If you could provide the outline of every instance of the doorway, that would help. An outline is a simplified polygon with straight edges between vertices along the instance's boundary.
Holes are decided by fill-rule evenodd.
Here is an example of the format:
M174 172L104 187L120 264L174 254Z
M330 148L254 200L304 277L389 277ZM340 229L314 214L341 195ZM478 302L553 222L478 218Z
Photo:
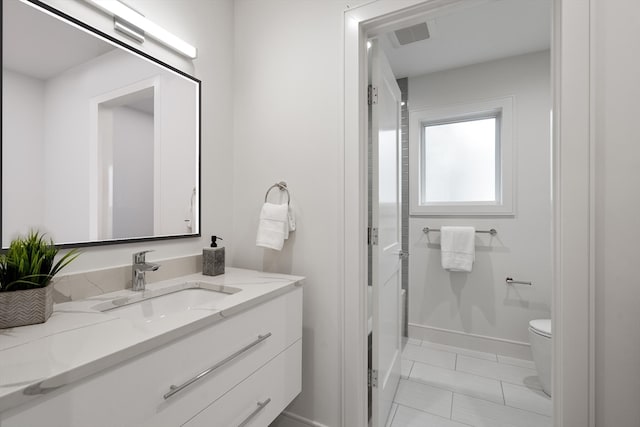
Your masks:
M412 417L440 416L473 424L485 422L483 414L472 415L472 406L482 406L501 417L515 416L550 424L552 406L545 375L539 378L529 345L528 328L530 320L550 318L551 284L550 106L550 1L487 2L423 16L422 22L383 33L371 41L370 54L379 44L398 83L404 82L405 116L403 156L403 220L403 236L411 252L408 271L403 272L403 285L408 291L408 342L402 356L403 373L389 418L394 427ZM467 272L453 271L440 265L445 253L440 231L444 226L471 226L476 230L471 249L475 260ZM508 276L531 285L504 282ZM414 395L432 396L416 404ZM380 186L392 181L379 175ZM450 403L438 406L434 401Z
M100 230L99 238L104 240L137 237L148 237L154 235L154 153L155 147L154 86L145 88L106 100L98 104L98 140L100 188L99 206Z
M554 93L553 100L554 112L554 201L577 202L572 212L578 220L578 227L570 227L566 209L559 209L559 204L554 205L554 270L553 279L554 315L554 337L556 406L554 412L556 425L572 425L571 420L586 420L589 416L589 407L592 401L592 378L588 375L589 335L589 319L592 313L582 311L588 307L588 292L566 273L570 271L582 277L588 272L588 257L568 259L568 247L576 249L592 231L588 223L589 206L583 197L570 195L568 177L584 176L584 166L569 165L566 155L570 152L583 156L589 152L589 132L570 134L567 130L578 130L588 122L588 108L580 108L589 92L588 80L582 79L577 87L562 86L561 79L569 69L584 77L579 67L588 64L588 55L562 56L568 35L582 35L588 28L588 16L565 2L553 1L555 37L552 48ZM399 5L381 1L345 12L345 195L359 195L354 203L345 200L347 234L345 240L345 283L366 283L361 272L366 270L366 247L362 242L363 229L359 226L352 232L350 226L366 223L366 210L362 210L366 184L366 172L361 169L365 155L366 116L362 114L362 79L365 60L365 40L416 20L417 15L459 7L464 2L450 1L407 1ZM362 309L366 299L364 287L357 289L345 287L346 306L353 300L360 308L351 318L346 311L345 334L346 342L360 342L365 350L366 310ZM349 425L363 425L364 413L362 381L352 387L345 383L345 422ZM352 351L345 347L345 367L364 367L364 350ZM559 297L569 290L577 292L581 309L563 305ZM566 348L562 340L572 329L579 336L571 342L578 347ZM570 106L580 112L561 122L556 118ZM581 361L577 369L566 369L565 359L570 355ZM567 319L584 319L582 331ZM577 404L571 412L562 410L569 401ZM566 134L567 143L560 145L561 136ZM569 246L559 246L559 237ZM590 189L588 181L582 181L585 189ZM579 44L586 39L575 39L571 41ZM567 170L562 176L558 173L563 167ZM351 328L349 318L357 320ZM349 164L358 173L351 173ZM560 62L565 65L561 72ZM563 103L558 102L562 94Z
M90 131L89 147L91 162L94 166L89 177L91 214L90 237L103 240L120 239L126 237L148 237L158 234L161 224L161 161L160 114L159 79L151 78L91 98L89 103L90 119Z

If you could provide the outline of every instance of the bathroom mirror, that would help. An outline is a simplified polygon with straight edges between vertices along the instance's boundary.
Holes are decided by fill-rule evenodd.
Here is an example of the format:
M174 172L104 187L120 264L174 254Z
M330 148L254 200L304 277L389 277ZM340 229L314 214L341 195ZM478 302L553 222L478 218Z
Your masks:
M2 0L3 69L2 74L2 247L6 248L14 237L34 228L45 232L60 246L83 246L196 236L200 236L200 81L36 0Z

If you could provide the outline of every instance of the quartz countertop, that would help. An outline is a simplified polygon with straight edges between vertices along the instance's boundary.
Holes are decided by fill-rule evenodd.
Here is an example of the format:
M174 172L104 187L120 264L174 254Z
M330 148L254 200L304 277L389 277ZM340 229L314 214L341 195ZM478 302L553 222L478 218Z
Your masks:
M194 282L235 288L242 290L226 296L222 301L199 305L189 310L174 313L150 322L133 321L118 317L117 310L102 312L95 308L115 300L142 294L128 289L81 300L54 305L53 314L46 323L0 330L0 412L21 404L165 344L187 334L289 291L295 286L301 286L304 277L269 273L227 267L224 275L214 276L194 274L147 285L146 290L141 292L150 294L187 282Z

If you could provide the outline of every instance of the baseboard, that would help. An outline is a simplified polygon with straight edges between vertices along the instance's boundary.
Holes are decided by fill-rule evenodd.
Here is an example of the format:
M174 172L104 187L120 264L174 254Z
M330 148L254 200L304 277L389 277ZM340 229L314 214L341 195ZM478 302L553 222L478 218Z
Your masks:
M328 427L328 426L306 418L288 411L284 411L270 425L269 427Z
M473 350L498 354L521 359L531 360L532 357L529 343L487 336L440 328L419 324L409 323L409 329L408 334L409 338L414 338Z

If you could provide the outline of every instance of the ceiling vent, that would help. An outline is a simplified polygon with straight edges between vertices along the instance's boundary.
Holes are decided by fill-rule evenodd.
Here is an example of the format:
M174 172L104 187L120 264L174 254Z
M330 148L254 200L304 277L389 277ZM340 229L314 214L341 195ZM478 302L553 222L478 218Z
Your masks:
M394 33L399 44L401 46L420 41L430 39L430 33L429 28L426 23L421 23L416 25L394 31Z

